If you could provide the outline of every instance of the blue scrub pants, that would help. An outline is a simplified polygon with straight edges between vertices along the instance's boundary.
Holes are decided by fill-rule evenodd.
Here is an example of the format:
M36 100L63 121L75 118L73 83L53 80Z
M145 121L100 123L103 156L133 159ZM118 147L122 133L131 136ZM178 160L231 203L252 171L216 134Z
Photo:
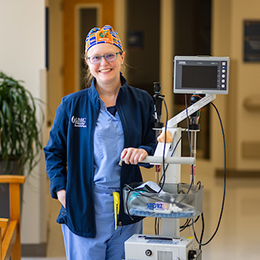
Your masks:
M114 208L114 200L112 194L112 190L106 190L106 192L95 189L94 193L95 197L96 226L97 234L95 238L88 238L79 236L70 231L68 227L63 223L62 228L67 258L69 260L120 260L124 252L124 243L128 238L134 234L142 234L142 221L129 225L118 227L115 231Z

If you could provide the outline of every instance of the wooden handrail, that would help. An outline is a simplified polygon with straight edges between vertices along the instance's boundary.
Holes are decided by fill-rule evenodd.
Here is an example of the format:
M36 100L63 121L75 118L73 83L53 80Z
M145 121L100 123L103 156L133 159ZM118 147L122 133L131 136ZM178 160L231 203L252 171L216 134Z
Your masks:
M0 230L5 229L5 234L0 236L0 244L2 245L2 253L1 250L1 245L0 246L0 260L6 260L10 259L10 257L14 260L21 260L21 253L20 230L20 184L25 182L25 176L9 175L0 175L0 183L9 183L9 201L10 209L9 207L10 215L10 220L8 221L0 218Z
M0 183L17 183L21 184L25 182L25 176L15 175L0 175Z

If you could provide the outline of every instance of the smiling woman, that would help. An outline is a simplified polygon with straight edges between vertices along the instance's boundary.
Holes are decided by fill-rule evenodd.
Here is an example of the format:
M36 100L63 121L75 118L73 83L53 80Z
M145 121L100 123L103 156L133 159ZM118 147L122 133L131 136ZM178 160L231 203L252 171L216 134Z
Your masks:
M100 97L104 102L107 107L115 106L118 93L121 86L120 73L121 67L124 61L125 55L120 39L118 35L111 26L104 26L101 30L97 28L92 29L87 36L86 41L86 51L85 53L86 59L85 59L88 66L89 72L96 80L95 87L99 93Z
M51 181L51 195L60 201L62 207L57 221L61 224L64 238L67 259L93 259L121 260L124 250L124 243L133 233L142 233L142 222L140 217L131 218L124 213L123 206L122 190L125 184L142 181L141 171L138 164L148 155L152 155L155 148L155 133L152 128L154 120L153 113L154 106L152 97L145 91L129 86L120 71L125 58L125 53L119 37L111 26L107 25L102 28L93 28L89 33L86 39L85 60L88 66L88 73L93 77L90 87L64 97L56 113L48 144L44 149L46 160L47 173ZM124 157L124 163L122 167L117 164Z
M111 80L110 83L114 84L114 80L117 80L116 86L116 92L120 88L121 84L120 79L120 75L121 65L123 64L125 56L125 52L123 50L122 44L118 35L112 28L111 26L104 26L100 31L99 28L93 28L89 33L86 38L85 59L88 67L86 75L87 83L86 81L87 86L90 85L93 75L97 80L97 85L102 84L102 77L100 82L97 77L99 71L102 76L107 75L111 77L113 72L117 77L117 79L112 79L112 83ZM109 81L105 80L105 84L109 83ZM120 53L120 58L117 57ZM115 93L117 96L117 92Z
M107 107L115 105L117 95L119 90L121 86L120 75L121 66L124 60L125 53L118 52L120 55L115 54L118 49L119 48L115 46L107 43L101 43L103 44L98 44L92 47L87 53L88 57L87 62L90 72L96 79L96 88L100 95L104 97L104 101ZM110 62L104 57L109 56ZM95 63L92 62L94 59ZM99 60L99 62L96 61Z

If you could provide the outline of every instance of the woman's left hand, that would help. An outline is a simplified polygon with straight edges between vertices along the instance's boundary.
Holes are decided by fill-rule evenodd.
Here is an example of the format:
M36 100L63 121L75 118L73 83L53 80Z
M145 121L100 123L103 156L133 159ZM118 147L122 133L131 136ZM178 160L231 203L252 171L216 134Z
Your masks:
M122 151L121 156L122 159L124 159L124 162L127 164L137 164L143 160L148 154L146 150L142 149L133 148L129 147L131 148L126 148Z

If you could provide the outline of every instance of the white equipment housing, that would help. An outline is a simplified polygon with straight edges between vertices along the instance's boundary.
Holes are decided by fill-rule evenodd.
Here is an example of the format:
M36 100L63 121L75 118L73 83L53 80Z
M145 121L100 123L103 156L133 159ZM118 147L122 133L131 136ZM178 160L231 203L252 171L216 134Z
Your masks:
M125 251L127 258L125 259L138 260L148 259L151 260L177 260L188 259L189 250L193 250L194 246L194 242L192 238L181 238L171 239L167 237L145 235L140 235L136 234L126 241L125 246Z

